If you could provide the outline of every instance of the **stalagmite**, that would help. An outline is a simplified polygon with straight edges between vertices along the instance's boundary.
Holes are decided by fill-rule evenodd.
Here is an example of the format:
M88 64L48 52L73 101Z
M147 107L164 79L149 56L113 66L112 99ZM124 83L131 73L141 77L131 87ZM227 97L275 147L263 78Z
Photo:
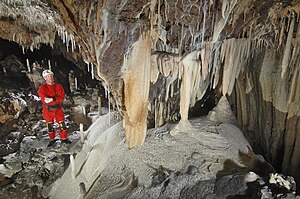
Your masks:
M28 59L26 59L26 61L28 72L31 72L30 64Z
M110 112L111 110L110 105L111 107L110 100L110 92L109 85L105 87L105 91L106 97L108 100L108 108L109 122L109 126L110 124L110 119L111 121L110 116Z
M69 82L69 87L71 94L74 94L77 88L76 87L76 81L78 80L75 80L76 78L74 74L74 71L72 70L70 70L68 78Z
M164 121L163 117L164 115L163 116L164 107L164 103L160 102L154 106L156 107L155 111L155 127L159 127L159 126L163 125Z
M3 72L6 76L7 72L6 69L7 68L3 67Z
M101 101L101 97L98 97L98 114L101 115L102 115L102 108Z
M86 115L86 109L84 105L82 105L82 112L85 117Z
M127 144L129 148L139 145L143 144L145 138L147 125L148 100L150 81L150 67L151 45L151 41L149 31L140 36L139 40L134 44L130 55L127 56L127 61L126 61L128 69L124 79L124 102L126 110L125 115L125 135Z
M72 179L75 180L76 176L75 171L75 164L74 160L75 162L73 154L71 154L70 157L71 172Z
M76 77L74 78L75 82L75 90L79 89L78 88L77 79Z
M80 194L79 199L84 199L84 197L85 197L87 193L86 189L85 184L84 182L80 182L79 186L80 192Z
M84 124L80 123L80 139L83 144L84 142L84 136L83 129L83 125Z

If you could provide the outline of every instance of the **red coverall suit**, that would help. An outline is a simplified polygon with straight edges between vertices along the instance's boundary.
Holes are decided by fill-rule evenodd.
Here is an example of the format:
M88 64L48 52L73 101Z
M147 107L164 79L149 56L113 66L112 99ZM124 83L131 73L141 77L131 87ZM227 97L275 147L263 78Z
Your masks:
M46 83L39 87L38 93L39 97L40 97L43 104L43 109L42 114L47 123L48 133L50 140L54 140L55 136L55 131L53 127L54 117L57 123L59 123L60 131L60 137L63 141L67 139L67 133L66 126L64 120L64 112L63 112L61 103L64 99L64 94L65 96L64 90L61 84L55 83L52 86ZM48 103L45 102L45 98L53 98L54 100Z

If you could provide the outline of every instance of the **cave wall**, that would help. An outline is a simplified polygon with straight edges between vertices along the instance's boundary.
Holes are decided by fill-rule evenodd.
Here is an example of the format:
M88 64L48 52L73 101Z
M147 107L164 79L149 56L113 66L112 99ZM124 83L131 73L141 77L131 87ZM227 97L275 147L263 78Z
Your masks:
M283 77L281 67L284 58L282 50L270 49L257 51L252 60L249 67L245 72L240 74L235 85L234 94L230 97L239 122L243 131L257 153L264 154L268 161L272 163L277 171L281 171L286 174L294 176L299 181L300 176L296 168L299 168L300 162L298 149L299 134L300 104L299 102L300 98L299 87L300 83L299 74L299 62L294 62L295 57L291 58L289 68ZM293 50L298 50L298 44L294 44Z

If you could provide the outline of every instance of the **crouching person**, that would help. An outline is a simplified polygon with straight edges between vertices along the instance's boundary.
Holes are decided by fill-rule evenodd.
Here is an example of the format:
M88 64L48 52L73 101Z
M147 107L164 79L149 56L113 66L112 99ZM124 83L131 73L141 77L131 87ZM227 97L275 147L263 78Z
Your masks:
M53 126L54 120L59 124L60 136L61 141L64 143L70 144L71 142L67 137L67 130L66 125L64 119L64 113L62 109L62 105L61 102L64 101L64 94L65 96L64 90L61 84L55 83L54 78L54 73L50 70L45 70L41 73L46 82L41 86L40 87L38 91L38 94L43 104L43 108L42 113L43 117L46 121L47 125L48 133L50 140L48 147L52 146L56 141L55 138L55 130Z

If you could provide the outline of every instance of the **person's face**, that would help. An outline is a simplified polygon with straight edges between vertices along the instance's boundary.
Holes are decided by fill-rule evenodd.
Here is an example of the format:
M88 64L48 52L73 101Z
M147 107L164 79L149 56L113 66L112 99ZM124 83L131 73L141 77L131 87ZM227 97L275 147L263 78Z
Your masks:
M54 82L54 76L52 74L48 74L50 75L47 75L44 77L46 81L46 83L52 85Z

